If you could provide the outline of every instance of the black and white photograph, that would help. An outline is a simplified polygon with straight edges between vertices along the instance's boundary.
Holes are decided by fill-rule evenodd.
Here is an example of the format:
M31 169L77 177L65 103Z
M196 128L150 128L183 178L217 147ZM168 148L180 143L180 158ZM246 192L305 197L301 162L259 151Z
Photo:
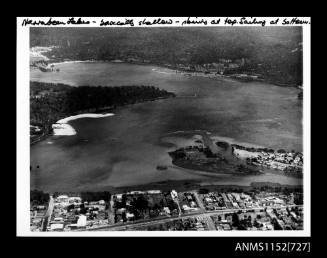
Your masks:
M138 17L50 18L21 18L17 19L17 157L17 218L18 234L30 236L297 236L310 236L310 77L310 18L258 17L224 17L208 18L193 17L158 18Z

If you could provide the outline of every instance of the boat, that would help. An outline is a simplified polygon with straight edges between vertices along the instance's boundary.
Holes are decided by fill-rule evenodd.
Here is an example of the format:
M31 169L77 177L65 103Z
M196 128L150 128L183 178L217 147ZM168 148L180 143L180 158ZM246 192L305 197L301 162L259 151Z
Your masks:
M155 168L157 168L157 170L167 170L168 167L167 166L159 165Z

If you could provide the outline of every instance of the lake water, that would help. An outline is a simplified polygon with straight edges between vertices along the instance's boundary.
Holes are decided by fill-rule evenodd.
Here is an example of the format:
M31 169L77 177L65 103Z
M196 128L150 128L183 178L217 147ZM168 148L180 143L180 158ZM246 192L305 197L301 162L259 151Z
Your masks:
M204 183L211 183L248 185L252 182L276 182L284 184L302 184L300 179L285 176L281 173L268 173L258 176L209 176L199 172L174 167L167 152L194 141L191 135L196 135L197 130L206 130L211 136L239 143L245 143L277 149L282 148L288 150L302 151L302 103L297 99L298 89L281 87L258 82L241 82L225 79L214 79L187 76L167 69L149 65L145 66L121 63L112 63L99 62L95 63L74 63L58 64L59 73L46 73L36 70L31 70L30 79L36 81L64 83L76 86L85 85L99 86L152 85L177 93L175 98L137 104L117 109L114 116L102 118L85 118L69 122L78 133L73 136L52 136L36 144L31 147L31 187L51 191L60 191L101 190L112 187L136 185L167 180L198 180ZM169 169L161 171L156 169L157 165L167 165Z

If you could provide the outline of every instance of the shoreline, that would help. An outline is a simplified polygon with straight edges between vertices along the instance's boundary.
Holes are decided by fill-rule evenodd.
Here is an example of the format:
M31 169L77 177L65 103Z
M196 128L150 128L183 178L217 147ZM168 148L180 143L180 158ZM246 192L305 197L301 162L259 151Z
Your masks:
M160 68L165 68L170 70L174 73L180 73L184 76L198 77L202 77L212 79L226 79L233 80L237 82L261 82L269 84L280 87L286 87L299 88L299 85L293 84L274 82L269 79L258 79L252 78L245 81L244 78L236 78L234 74L226 75L217 74L213 73L209 73L194 71L186 71L177 67L171 67L171 65L160 64L151 62L144 62L121 60L115 59L117 60L97 60L93 59L89 60L64 60L62 61L58 60L54 60L44 55L47 59L48 64L57 65L71 63L93 63L97 62L112 63L122 63L126 64L145 65L149 65L156 66ZM42 52L45 53L47 52Z
M70 121L81 118L101 118L115 115L113 111L121 107L126 107L140 103L144 103L150 101L162 100L177 96L172 92L166 92L169 94L166 96L162 96L145 99L131 103L114 106L109 106L97 109L93 108L90 109L77 111L71 114L62 114L63 118L60 119L56 122L51 124L52 130L42 134L42 136L32 141L31 140L31 134L30 137L30 146L44 140L50 136L69 136L76 135L75 129L67 123ZM94 112L92 113L85 113L87 112ZM75 86L67 85L73 87ZM109 111L111 113L106 113Z
M83 114L80 114L72 116L67 117L59 120L54 124L52 125L53 131L53 135L56 136L69 136L76 135L77 133L75 129L70 125L69 126L69 122L77 119L86 118L101 118L105 117L114 116L114 114L112 113L101 114L91 113L87 113Z
M279 151L259 146L251 147L247 143L245 146L237 145L231 138L215 136L202 131L196 131L188 132L182 131L171 133L172 135L177 133L187 135L193 142L186 143L182 146L178 146L174 144L175 148L168 152L168 153L172 160L172 164L179 168L197 171L201 171L214 176L232 175L239 176L249 176L265 174L276 170L287 176L301 178L303 177L303 171L300 175L297 171L302 170L302 163L299 163L303 154L302 152L294 152L294 155L283 150L287 154L287 158L284 157L285 162L280 160L275 161L266 165L253 162L254 163L249 162L249 159L258 158L260 161L260 156L267 152L271 155L278 155ZM205 149L209 149L217 156L209 156L203 157ZM290 156L292 156L292 161L296 155L297 158L294 164L289 162ZM219 149L212 149L209 144L217 145ZM206 138L209 139L209 143L204 139L203 134L206 134ZM196 144L198 143L202 144L199 146ZM281 159L282 155L277 157Z
M164 134L162 138L166 137L170 137L172 135L177 135L177 138L179 134L192 136L191 138L195 136L193 135L200 135L204 133L208 135L209 138L213 141L224 141L230 144L230 145L234 144L241 145L245 147L252 148L250 147L257 148L265 148L264 146L257 144L248 142L240 141L234 138L230 137L222 136L218 135L214 132L211 132L207 130L202 130L197 129L193 130L183 130L171 132Z
M51 65L59 65L63 64L78 63L90 63L99 62L95 60L70 60L72 61L68 61L54 62L48 61L48 64Z
M112 187L114 186L105 186L95 191L91 189L87 189L71 191L67 190L52 191L48 191L40 189L41 191L51 194L58 193L70 193L93 192L99 192L108 191L112 194L116 194L133 191L146 191L153 190L170 191L173 189L177 191L190 191L203 189L207 189L212 191L216 191L230 189L236 189L249 190L260 187L272 187L292 189L296 189L300 188L303 189L303 184L288 184L274 183L265 181L259 182L252 182L246 185L234 184L220 184L216 182L204 182L197 180L163 180L165 181L151 182L153 183ZM34 188L30 190L40 190L36 188Z
M275 183L267 182L252 182L248 185L226 184L216 184L215 181L212 185L208 182L203 182L195 180L167 180L165 181L155 182L153 183L141 185L128 186L114 187L113 191L120 193L127 191L156 190L169 190L173 189L177 191L181 191L198 190L205 188L210 190L211 189L227 189L225 188L248 189L246 190L252 189L256 187L262 187L267 186L274 187L297 188L301 188L304 186L300 184L292 185Z

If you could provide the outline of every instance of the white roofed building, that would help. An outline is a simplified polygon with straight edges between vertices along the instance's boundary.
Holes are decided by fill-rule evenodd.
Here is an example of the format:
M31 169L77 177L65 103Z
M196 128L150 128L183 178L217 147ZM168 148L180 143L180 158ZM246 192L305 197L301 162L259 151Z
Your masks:
M85 227L86 225L87 217L84 215L80 215L77 222L77 226L80 227Z

